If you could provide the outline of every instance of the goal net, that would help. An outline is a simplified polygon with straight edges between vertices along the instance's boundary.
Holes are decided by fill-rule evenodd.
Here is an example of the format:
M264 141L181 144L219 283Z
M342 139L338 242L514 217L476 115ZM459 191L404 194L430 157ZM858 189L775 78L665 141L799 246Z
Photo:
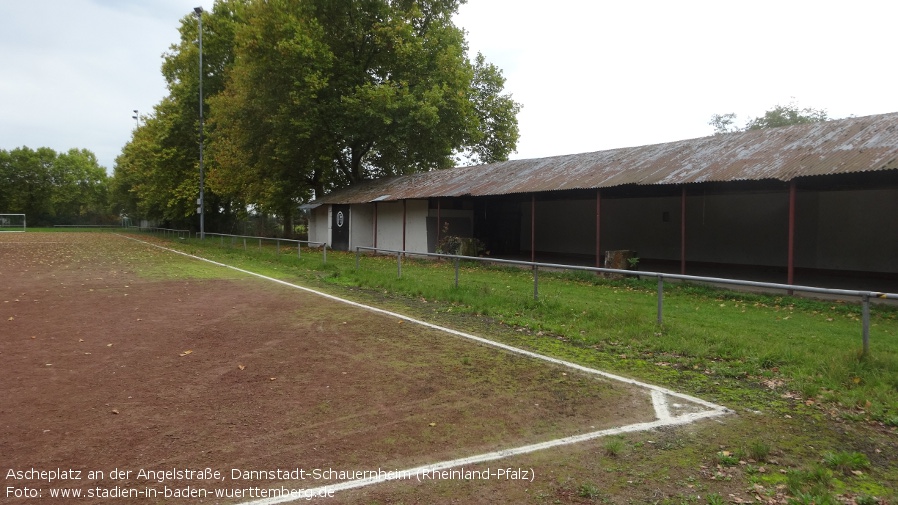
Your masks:
M22 232L26 231L26 214L0 214L0 232Z

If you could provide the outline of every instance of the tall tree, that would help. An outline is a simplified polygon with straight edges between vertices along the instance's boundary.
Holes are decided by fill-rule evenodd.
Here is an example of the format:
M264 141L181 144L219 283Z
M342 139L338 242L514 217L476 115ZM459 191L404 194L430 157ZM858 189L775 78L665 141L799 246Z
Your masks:
M15 213L11 210L13 207L13 193L15 189L14 180L16 173L15 168L12 162L12 156L8 151L0 149L0 212L5 213Z
M238 63L230 67L228 84L219 95L211 98L210 122L213 127L210 137L210 156L215 160L207 179L211 187L263 212L278 212L288 221L294 207L310 194L309 185L316 176L305 172L300 168L321 163L316 157L311 118L315 112L310 103L326 81L316 66L321 59L327 57L323 47L307 34L315 29L306 13L307 5L301 2L274 1L249 4L245 11L246 19L235 31L235 56Z
M107 176L105 170L98 163L95 154L85 149L72 149L65 153L58 153L52 149L44 147L36 149L21 147L10 151L0 150L0 213L25 213L29 223L38 225L57 224L85 224L106 219Z
M116 158L113 187L113 201L119 211L134 217L167 221L179 225L195 212L195 200L198 193L198 174L195 161L198 157L195 143L192 147L183 137L196 137L183 128L183 116L178 113L179 104L167 97L155 107L155 114L146 117L143 124L135 131L131 141L126 144L122 153Z
M55 189L53 200L54 210L57 216L65 216L81 224L89 220L96 220L106 215L106 211L108 192L108 178L105 169L100 166L94 153L85 149L71 149L65 153L59 153L53 165L52 175Z
M744 128L747 130L753 130L778 127L799 124L805 124L825 121L828 119L826 111L822 109L804 108L800 109L795 102L791 102L787 105L777 105L762 116L757 117L749 121Z
M52 149L44 147L36 149L21 147L8 152L9 168L7 172L9 179L5 185L11 190L8 199L8 208L3 212L20 213L26 213L30 222L37 224L49 224L55 215L55 210L53 206L53 197L56 190L53 183L52 168L58 154Z
M505 83L501 70L494 65L487 62L482 54L478 53L474 63L474 78L472 82L471 101L475 106L479 127L469 132L470 136L467 143L467 158L473 164L491 163L507 160L509 155L513 151L519 137L519 133L516 118L522 105L512 100L510 96L502 94Z
M299 203L329 190L375 177L449 167L464 157L474 163L504 160L514 148L518 137L516 114L521 106L504 94L502 72L479 56L472 63L467 57L463 31L451 22L462 0L217 0L212 12L203 13L203 91L207 124L207 224L217 211L223 219L233 215L231 208L277 214L287 222ZM194 202L198 192L198 106L199 98L197 20L192 14L181 20L181 39L165 56L162 68L170 93L141 125L117 161L112 185L116 207L148 217L176 221L194 218Z
M244 23L235 28L234 62L224 92L211 99L211 120L215 127L210 144L215 161L209 180L218 191L244 196L252 203L287 216L300 201L335 188L377 177L451 167L459 155L485 162L506 159L518 140L516 115L520 106L502 92L504 81L499 70L479 56L473 64L467 57L464 33L451 19L462 0L272 0L249 2Z
M195 203L199 193L199 74L198 20L192 12L181 19L180 40L163 56L162 73L168 86L168 94L143 121L117 159L112 184L114 210L145 218L163 220L182 226L198 223ZM203 13L203 93L204 101L224 89L225 75L233 56L233 31L246 0L217 0L212 12ZM231 202L208 190L205 194L206 208L206 223L221 230L232 216ZM208 101L203 105L208 114Z

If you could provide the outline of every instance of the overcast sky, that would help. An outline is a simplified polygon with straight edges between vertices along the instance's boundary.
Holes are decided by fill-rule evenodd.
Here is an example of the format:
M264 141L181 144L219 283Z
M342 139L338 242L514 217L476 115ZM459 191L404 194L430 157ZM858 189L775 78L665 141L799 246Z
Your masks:
M740 124L794 98L799 106L826 109L832 118L898 112L898 91L896 87L894 19L898 18L898 2L857 0L851 2L807 1L707 1L471 0L462 8L456 23L466 29L472 54L479 51L504 71L507 89L524 107L519 116L521 136L514 158L532 158L673 141L710 135L713 129L707 124L712 114L735 112ZM178 38L178 21L199 5L210 11L213 0L0 0L0 149L50 147L61 152L73 147L91 149L109 173L135 125L132 109L147 113L167 93L160 72L161 56Z

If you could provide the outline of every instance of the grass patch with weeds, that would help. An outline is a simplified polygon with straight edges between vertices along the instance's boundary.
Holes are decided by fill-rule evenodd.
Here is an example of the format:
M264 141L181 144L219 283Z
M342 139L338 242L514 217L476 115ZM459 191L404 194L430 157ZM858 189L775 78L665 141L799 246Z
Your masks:
M613 436L608 438L607 438L604 444L605 454L610 457L616 457L621 456L626 447L626 443L621 437Z
M823 455L823 461L826 466L832 469L848 475L856 471L860 471L869 467L870 465L869 459L862 453L850 451L829 451Z

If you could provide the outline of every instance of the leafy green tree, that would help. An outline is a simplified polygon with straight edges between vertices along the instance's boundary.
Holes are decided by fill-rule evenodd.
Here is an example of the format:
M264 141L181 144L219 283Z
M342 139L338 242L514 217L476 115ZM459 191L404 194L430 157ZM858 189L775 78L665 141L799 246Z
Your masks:
M43 147L35 150L27 147L22 147L11 150L8 155L9 167L6 171L8 179L5 185L10 191L7 201L8 207L3 212L27 214L30 222L37 224L47 224L54 216L53 197L55 190L53 183L52 170L57 154L53 149Z
M228 85L221 93L210 99L210 157L214 159L207 181L218 192L229 195L245 206L255 206L261 213L278 212L288 221L294 207L309 196L309 186L316 174L308 174L296 168L322 163L316 157L316 143L320 140L314 138L312 100L325 81L316 64L323 56L324 47L306 34L315 28L302 13L306 3L276 1L269 3L256 2L245 9L246 21L236 28L235 43L244 45L243 49L235 48L237 54L248 62L230 67Z
M466 144L469 152L466 156L470 164L484 164L505 161L516 145L519 135L516 118L522 105L512 100L510 96L502 94L505 82L500 69L494 65L487 62L482 54L478 53L474 63L474 75L470 98L475 108L479 127L469 132L470 136Z
M12 162L12 158L9 152L5 150L0 150L0 212L5 213L12 213L13 190L14 191L13 179L15 175L15 170Z
M451 167L462 156L485 162L507 159L518 138L516 114L521 106L502 93L503 79L499 70L479 56L473 64L467 57L464 32L451 22L461 0L363 0L271 0L250 2L245 6L245 23L236 26L234 58L225 91L210 99L212 124L211 149L215 162L209 179L217 191L244 197L246 203L287 217L298 204L316 194L372 178Z
M461 0L218 0L211 12L203 13L203 93L206 115L207 226L217 213L222 223L247 209L281 216L286 228L298 204L326 191L372 178L448 167L465 158L474 163L505 160L518 139L516 115L521 106L501 92L505 82L500 70L479 56L472 62L467 58L464 32L451 22ZM139 128L116 162L112 186L114 207L140 216L171 221L195 220L195 200L198 195L198 105L199 99L197 19L191 14L181 20L180 41L165 55L162 70L170 92Z
M745 126L745 130L754 130L800 124L805 124L825 121L828 119L826 111L822 109L805 108L799 109L796 103L792 102L786 106L778 105L768 111L762 116L750 120Z
M38 225L57 224L86 224L106 220L107 177L104 169L100 167L94 154L86 149L72 149L65 153L59 154L52 149L46 147L35 149L21 147L8 152L0 150L0 213L25 213L30 224Z
M122 153L116 159L113 180L113 205L116 210L133 217L173 222L178 224L193 212L189 207L198 190L198 174L194 177L195 155L191 157L177 135L170 135L182 117L171 111L178 106L168 98L155 107L156 115L147 116L143 125L135 131L132 140L125 145Z
M101 219L107 214L108 179L105 169L100 166L94 153L85 149L70 149L69 151L58 155L53 166L52 172L55 186L53 201L54 209L57 216L62 216L79 224L86 224L90 221Z
M805 124L825 121L829 119L825 109L801 108L793 101L786 105L776 105L773 109L766 111L764 115L749 120L744 127L736 127L735 121L737 117L735 113L719 114L714 114L708 124L712 126L717 134L754 130L801 124Z
M724 114L714 114L708 124L712 126L714 129L715 134L721 134L741 131L743 130L735 125L736 115L735 113L728 113Z
M113 211L136 217L160 220L179 226L197 225L196 200L199 195L199 74L198 22L194 14L188 14L180 21L180 39L163 58L162 73L167 82L168 94L143 121L117 159L111 184ZM203 13L203 100L222 92L226 71L233 57L233 29L247 0L218 0L211 12ZM234 205L208 188L205 193L206 223L210 229L223 229L232 219ZM204 106L208 114L208 101Z

